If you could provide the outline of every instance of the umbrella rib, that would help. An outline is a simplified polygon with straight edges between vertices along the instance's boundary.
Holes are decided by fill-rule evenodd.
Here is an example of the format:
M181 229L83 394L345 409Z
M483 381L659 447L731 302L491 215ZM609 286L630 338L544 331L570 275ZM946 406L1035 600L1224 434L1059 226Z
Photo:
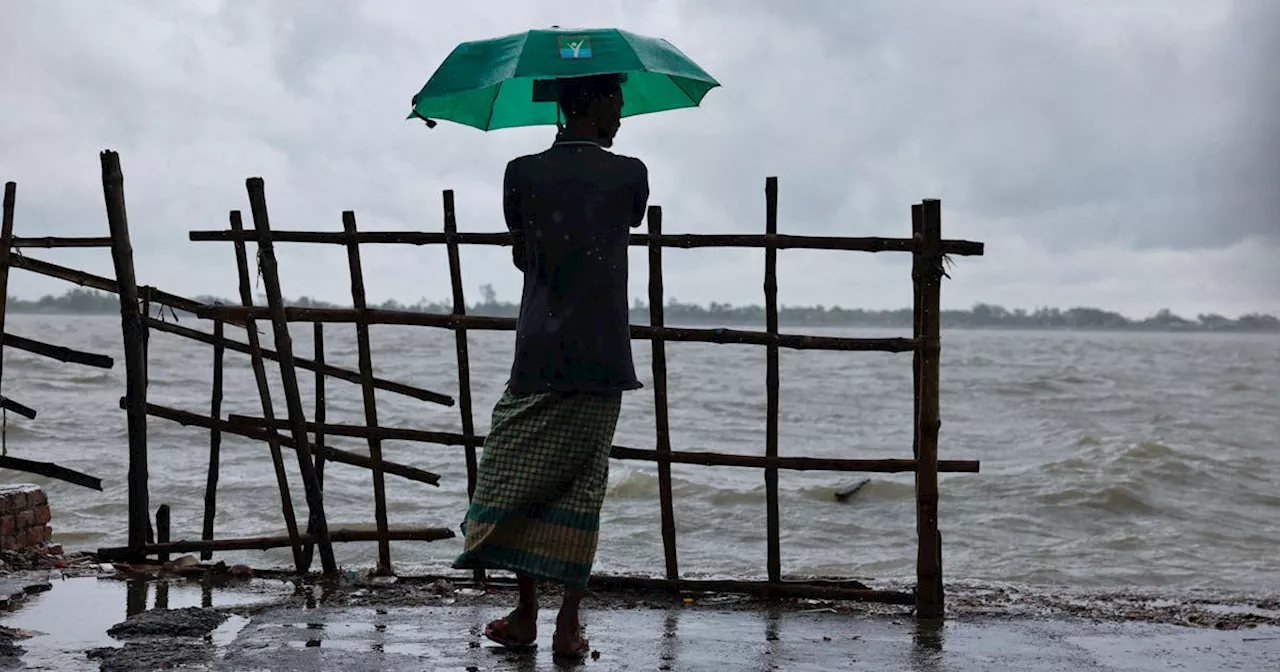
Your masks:
M494 88L494 93L489 106L489 113L484 130L487 131L491 130L494 115L496 108L496 101L504 82L499 82Z

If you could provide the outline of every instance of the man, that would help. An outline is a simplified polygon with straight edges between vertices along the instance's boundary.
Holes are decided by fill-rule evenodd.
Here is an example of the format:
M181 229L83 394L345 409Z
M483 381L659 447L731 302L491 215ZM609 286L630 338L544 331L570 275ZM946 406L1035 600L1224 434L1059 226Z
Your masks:
M647 169L641 161L607 152L619 128L623 101L620 75L560 80L558 102L566 120L553 145L544 152L510 161L504 177L504 213L513 238L513 261L525 276L510 380L495 409L479 468L476 490L463 527L466 548L453 567L501 569L517 573L520 604L508 616L486 625L485 636L510 648L532 648L537 636L537 580L564 584L564 596L552 641L555 655L581 657L590 649L580 630L579 607L596 553L600 512L607 483L609 454L620 409L622 392L639 388L631 353L627 288L629 230L642 222L648 198Z

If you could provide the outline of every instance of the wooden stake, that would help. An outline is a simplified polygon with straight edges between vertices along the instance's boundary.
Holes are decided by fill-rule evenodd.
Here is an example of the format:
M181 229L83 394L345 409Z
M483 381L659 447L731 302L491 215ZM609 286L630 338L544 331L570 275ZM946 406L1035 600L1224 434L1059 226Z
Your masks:
M658 462L661 517L661 530L664 549L666 578L672 591L679 576L670 462ZM651 341L652 351L652 369L655 400L656 452L660 454L671 454L669 424L665 343L662 338L655 338ZM662 248L656 244L649 244L649 291L650 325L656 328L664 327L664 302L662 256ZM650 206L647 212L648 228L651 236L660 235L662 230L662 210L660 206Z
M316 520L316 533L323 572L328 575L338 572L329 536L323 497L316 475L314 461L305 427L305 419L292 352L292 342L287 323L283 298L270 230L263 179L254 177L246 181L255 229L258 235L260 271L267 297L273 326L276 348L279 354L279 368L300 469L309 509Z
M72 363L107 369L113 368L114 360L109 356L75 350L66 347L49 344L9 333L3 333L3 346L11 347L67 363ZM0 322L3 322L3 305L0 305Z
M299 541L299 536L293 502L278 435L271 431L266 437L281 499L282 512L286 528L292 538ZM264 417L274 422L275 417L273 404L257 327L253 319L247 319L245 323L252 366ZM238 276L239 293L242 304L247 307L253 305L252 283L245 243L238 241L234 244ZM302 551L301 542L297 541L292 547L295 566L300 574L310 570ZM231 230L243 230L240 211L232 211L229 215Z
M156 541L158 545L162 545L167 544L170 540L170 520L171 514L169 505L163 503L157 510L155 517ZM158 562L162 564L167 563L170 559L168 551L157 551Z
M128 545L132 550L131 561L143 561L143 548L150 525L146 420L146 365L144 347L145 334L139 309L139 297L133 262L133 252L130 240L124 193L123 177L119 157L116 152L108 150L100 154L105 205L112 242L112 256L120 300L122 333L126 367L126 410L129 444L128 489Z
M767 359L766 389L767 397L766 424L766 459L776 459L778 455L778 442L780 405L779 354L776 338L778 330L777 283L777 248L770 247L765 249L765 277L764 282L766 330L771 339L766 351ZM780 514L778 496L778 469L772 466L764 471L767 506L767 570L769 581L776 582L781 580L780 542ZM766 183L766 235L777 235L778 182L776 177L768 177Z
M466 308L459 249L454 192L446 189L443 193L443 217L452 292L453 315L466 315ZM458 401L463 436L469 440L475 436L469 364L469 340L465 327L455 330L456 356L459 388ZM478 474L476 446L469 443L463 447L467 472L467 490L469 503L474 495ZM473 579L482 585L486 579L486 571L481 567L473 571Z
M174 553L259 550L287 547L293 543L291 535L280 535L205 541L201 540L182 540L148 545L145 550L151 553ZM454 531L444 528L413 528L390 530L389 537L396 541L436 541L455 537ZM378 540L379 535L375 531L339 529L331 533L330 540L337 543L366 542ZM111 561L123 557L123 548L99 548L96 553L100 559ZM317 540L308 536L305 540L313 542Z
M921 617L941 617L945 611L942 586L940 538L938 524L938 438L939 426L940 300L942 265L940 218L940 200L925 200L922 205L922 242L920 255L923 266L920 319L922 360L920 374L920 411L917 419L919 442L916 481L918 550L917 567L917 614Z
M202 534L202 540L214 540L217 489L220 473L220 461L221 431L216 428L210 428L210 441L209 464L207 476ZM221 408L223 397L224 355L225 349L221 344L225 324L221 321L214 321L214 335L218 342L214 347L210 417L221 419ZM202 560L211 560L211 552L200 555Z
M367 438L373 469L373 479L375 511L375 522L378 533L378 565L375 571L378 576L389 576L393 574L388 535L388 519L386 507L385 480L382 463L382 451L381 440L372 434ZM362 379L363 404L366 423L370 428L378 426L375 388L373 384L372 359L368 323L356 322L359 367ZM359 312L367 308L359 248L354 239L357 228L354 212L345 210L342 214L344 232L352 237L347 247L353 308ZM306 432L304 427L302 434L304 441Z

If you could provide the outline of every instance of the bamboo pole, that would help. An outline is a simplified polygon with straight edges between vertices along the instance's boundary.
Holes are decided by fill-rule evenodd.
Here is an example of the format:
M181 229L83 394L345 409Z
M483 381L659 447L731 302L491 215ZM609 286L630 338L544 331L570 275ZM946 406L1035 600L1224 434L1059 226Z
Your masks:
M765 275L764 282L766 329L771 339L766 352L766 394L767 398L765 455L767 459L776 459L778 455L778 442L780 405L779 354L776 338L778 330L777 283L777 249L770 247L765 250ZM780 544L780 514L778 496L778 471L775 466L764 470L767 511L767 574L770 582L780 581L781 575ZM775 176L766 179L766 235L777 235L778 180Z
M730 234L663 234L657 238L644 234L631 234L629 245L647 247L654 242L665 248L693 249L698 248L730 247L829 250L872 252L913 252L915 243L910 239L871 237L833 237L790 235ZM393 244L434 245L447 244L447 237L443 233L412 231L378 231L361 233L356 242L362 244ZM340 233L282 230L272 232L272 241L283 243L346 244ZM459 233L457 243L467 245L507 246L511 244L510 234L504 232L494 233ZM960 256L981 256L984 251L984 243L962 240L943 240L943 252ZM226 230L190 231L189 240L195 242L233 241L237 239L248 240L246 236Z
M922 283L925 270L921 254L914 254L912 261L913 307L913 338L919 343L922 336L921 327L922 303ZM917 347L913 352L913 457L919 459L919 425L921 370L923 359L923 350ZM913 239L923 244L922 204L912 204L911 209L912 229Z
M16 183L11 181L5 183L3 196L2 207L0 211L0 333L5 337L0 343L0 390L3 384L3 346L10 345L10 338L8 334L4 334L6 317L7 299L7 286L9 273L16 201Z
M373 433L367 438L372 465L375 512L375 522L378 533L378 564L374 572L380 576L389 576L394 573L391 562L389 540L386 533L389 529L386 506L385 481L382 465L382 441ZM363 381L362 388L363 405L366 424L371 427L378 426L375 388L372 383L372 358L368 323L356 322L359 367ZM353 238L347 247L353 308L361 312L366 309L366 299L358 244L353 240L358 228L353 211L344 211L342 215L344 232ZM304 428L302 436L307 435Z
M229 350L252 355L252 350L249 344L224 337L220 339L209 333L170 322L166 322L155 318L149 318L148 323L150 328L215 346L220 345ZM381 378L375 376L374 385L379 389L421 400L448 406L454 405L454 400L447 395ZM321 361L295 357L294 362L296 367L357 384L361 383L359 372L350 370L327 364ZM270 361L279 361L279 355L275 350L259 347L263 358Z
M203 517L202 540L214 540L217 489L220 473L221 431L212 427L209 431L210 438L209 465L207 475ZM214 346L210 417L221 419L221 407L223 399L224 359L225 349L220 343ZM214 336L219 339L223 338L224 322L214 321ZM202 553L201 560L211 560L211 553Z
M266 550L287 547L293 543L291 534L215 540L184 540L150 544L144 548L150 554L258 550ZM421 541L428 542L454 538L454 532L446 528L412 528L390 530L387 535L394 541ZM376 531L343 529L330 532L330 541L336 543L368 542L377 540L379 535ZM123 548L110 547L97 549L97 555L100 559L112 561L123 557ZM304 540L315 543L316 539L307 534Z
M300 573L308 571L309 567L302 550L293 502L278 435L271 431L266 437L281 500L282 513L287 531L297 541L292 547L295 566ZM274 408L265 366L263 353L256 325L253 319L247 319L245 323L252 366L263 415L271 421L275 419ZM242 305L253 306L252 282L248 262L248 257L245 243L237 241L234 246L238 277L238 288ZM229 215L230 225L233 230L243 230L240 211L231 211Z
M49 277L63 280L78 285L118 294L120 290L118 284L115 280L26 256L16 256L11 258L10 265L14 268L18 268ZM195 314L196 310L204 305L197 301L169 293L155 288L151 288L151 298L153 302L175 309ZM235 324L243 323L236 320Z
M671 454L667 386L667 369L665 342L660 337L651 340L656 438L656 452L665 455ZM661 517L661 533L663 541L666 578L671 583L679 578L671 468L671 462L658 462L659 490ZM662 247L652 242L649 246L649 295L650 325L659 328L664 327L664 298L662 256ZM648 227L651 236L660 235L662 230L662 209L658 206L650 206L647 213Z
M467 473L467 492L469 503L474 496L478 477L478 464L476 446L469 442L475 435L470 375L469 341L466 329L460 328L454 331L458 380L458 403L463 437L469 441L464 446L464 456ZM459 248L457 237L456 207L453 190L444 190L443 195L443 220L452 294L452 315L466 315L466 307ZM473 580L482 584L487 580L487 571L477 567L473 572Z
M25 418L33 420L37 417L38 412L34 409L7 397L0 395L0 408L6 411L12 411Z
M112 237L14 237L11 242L13 248L104 248L112 246Z
M114 360L109 356L80 351L65 347L49 344L9 333L3 333L3 345L46 357L66 363L72 363L107 369L113 368ZM0 323L4 321L3 308L0 305Z
M246 183L256 232L258 236L260 270L269 305L277 350L279 354L279 368L299 464L309 509L316 520L316 534L322 569L325 574L336 574L337 567L330 541L322 491L316 478L314 461L304 424L305 420L292 353L292 341L288 328L274 249L270 236L270 226L262 178L249 178Z
M0 468L40 475L96 490L102 491L101 480L97 477L52 463L29 460L0 454Z
M670 342L696 342L722 344L767 345L775 342L779 347L800 350L910 352L916 347L916 340L909 338L846 338L780 334L772 337L765 332L715 328L697 328L655 327L647 325L631 325L632 340L651 340L657 338ZM498 331L515 331L516 318L442 314L370 309L358 314L351 309L287 307L283 313L288 322L351 323L361 321L371 324L436 327L441 328ZM204 306L194 312L200 317L243 320L247 318L265 319L270 312L261 307L251 308L231 306Z
M944 611L944 599L942 587L940 539L938 527L938 434L939 428L940 292L943 259L940 247L940 201L930 199L922 203L922 250L920 254L924 269L921 285L921 302L920 321L922 358L920 374L920 411L916 419L919 438L916 480L918 552L917 565L917 614L921 617L941 617Z
M315 421L317 425L313 433L313 443L316 447L315 454L317 479L323 491L326 459L325 458L325 435L322 427L326 421L326 400L325 377L320 368L324 364L325 353L323 324L315 323L313 331L314 361L318 365L315 369ZM308 541L303 548L304 562L308 570L312 564L314 552L314 543ZM316 521L314 516L309 516L307 533L314 538Z
M753 594L774 599L780 598L853 600L905 605L913 603L914 596L908 592L859 588L851 588L784 581L701 580L680 579L675 586L679 592L741 593ZM670 584L667 580L642 577L604 576L593 576L590 585L595 590L658 590L668 588Z
M698 451L674 451L663 453L653 450L613 446L610 453L612 458L712 466L728 466L764 469L773 466L786 470L859 471L874 473L894 473L915 471L915 459L859 459L792 457L779 457L772 459L763 456L737 455ZM383 440L411 441L451 446L483 445L485 437L481 435L469 438L460 433L402 428L370 427L357 425L327 423L321 427L309 421L306 425L310 432L320 428L328 434L354 438L367 438L371 433ZM267 424L263 418L233 414L228 417L228 422L241 427L288 429L287 422L279 419ZM981 464L975 460L949 460L939 462L939 470L945 472L978 473Z
M126 366L126 409L129 443L128 490L128 546L133 550L131 560L143 560L142 549L150 526L146 421L146 366L143 340L145 336L139 308L139 298L128 226L122 171L118 154L109 150L100 153L105 206L112 241L112 254L121 309L121 324Z
M147 411L149 415L183 425L211 429L216 428L224 434L230 434L263 441L270 441L273 434L280 445L289 448L297 448L292 437L268 431L259 425L253 425L235 421L236 415L227 420L218 420L191 412L155 404L148 404ZM412 481L438 486L440 475L424 470L384 460L383 465L385 473L402 477ZM369 469L373 468L370 459L366 456L326 446L323 447L312 445L313 453L323 450L326 461Z
M456 240L457 234L456 210L453 190L444 190L443 195L443 216L452 294L453 316L466 316L466 307L462 277L459 246ZM465 327L459 327L455 332L459 389L458 400L464 437L474 437L474 421L471 394L468 339ZM474 495L477 477L477 457L474 445L465 445L468 500Z

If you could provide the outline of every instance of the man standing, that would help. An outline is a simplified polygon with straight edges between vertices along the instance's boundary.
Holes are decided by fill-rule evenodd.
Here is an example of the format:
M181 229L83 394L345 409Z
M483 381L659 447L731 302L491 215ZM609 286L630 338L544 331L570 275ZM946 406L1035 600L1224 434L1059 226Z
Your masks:
M632 360L627 289L629 229L641 224L648 200L647 168L641 161L608 152L621 123L623 75L600 75L559 81L558 103L566 121L554 144L546 151L510 161L504 177L504 214L513 238L513 262L525 274L513 365L506 391L496 405L478 472L477 486L463 527L466 548L453 567L500 569L515 572L519 581L519 605L506 617L488 624L484 634L509 648L532 648L537 639L537 580L564 584L564 597L552 642L555 655L581 657L590 649L580 630L579 605L589 578L597 547L600 512L607 483L609 454L620 409L622 392L639 388Z

